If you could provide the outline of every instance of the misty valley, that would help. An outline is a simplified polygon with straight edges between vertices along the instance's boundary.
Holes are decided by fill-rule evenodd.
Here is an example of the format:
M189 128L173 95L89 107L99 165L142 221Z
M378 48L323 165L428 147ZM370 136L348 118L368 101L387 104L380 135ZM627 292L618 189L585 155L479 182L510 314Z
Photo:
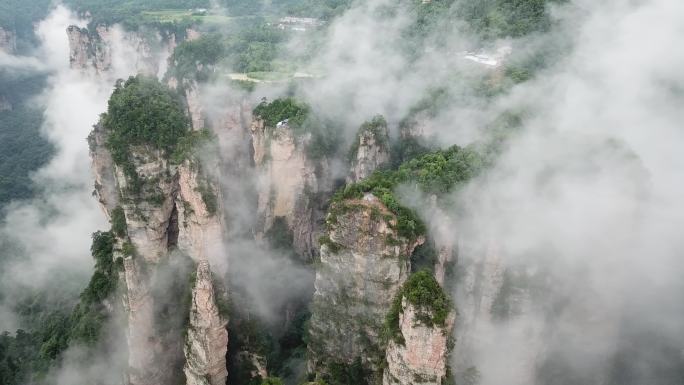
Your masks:
M0 385L684 385L684 213L681 202L684 191L684 50L684 1L672 0L172 0L0 0Z

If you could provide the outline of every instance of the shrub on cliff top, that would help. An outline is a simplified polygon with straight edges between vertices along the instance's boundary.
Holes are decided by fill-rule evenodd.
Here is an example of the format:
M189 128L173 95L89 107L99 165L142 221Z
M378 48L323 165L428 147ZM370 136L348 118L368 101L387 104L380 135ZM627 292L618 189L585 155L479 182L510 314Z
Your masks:
M365 132L370 132L373 136L378 146L384 150L388 150L389 144L389 138L387 132L387 123L385 119L382 115L376 115L371 120L363 122L360 127L350 149L348 156L348 161L354 161L357 156L360 139L360 136Z
M401 205L394 192L397 186L404 184L413 185L424 193L441 195L452 190L461 183L466 181L475 175L483 167L484 161L481 155L472 148L462 148L455 145L445 150L429 153L404 163L396 170L391 171L383 170L374 172L370 177L356 183L348 185L336 192L333 198L335 204L347 199L361 199L365 193L372 193L381 200L386 207L396 215L398 220L397 229L400 235L412 240L425 233L425 226L418 216L411 210Z
M326 156L332 156L339 149L341 140L341 131L335 125L328 121L324 121L312 114L310 106L292 97L276 99L269 103L265 100L260 103L253 111L254 116L258 117L264 120L265 126L270 129L275 128L279 122L287 120L288 125L295 136L300 136L309 133L311 137L306 149L307 155L310 159L320 159Z
M310 113L310 106L298 101L294 98L289 97L276 99L269 103L266 101L262 101L253 111L254 115L264 120L265 125L268 127L274 127L281 121L288 119L288 124L294 127L302 125Z
M108 103L107 112L102 115L102 123L110 131L106 144L112 154L114 161L121 166L128 161L129 153L129 147L133 145L147 145L171 155L180 140L189 135L189 120L185 114L181 97L161 83L155 78L139 75L125 81L119 80Z
M445 326L448 315L451 308L451 303L447 295L431 273L425 269L416 273L412 274L396 296L385 321L385 329L387 337L392 338L398 343L404 343L399 324L399 314L403 312L402 301L404 299L416 308L416 318L424 325L430 327L434 325L440 326Z

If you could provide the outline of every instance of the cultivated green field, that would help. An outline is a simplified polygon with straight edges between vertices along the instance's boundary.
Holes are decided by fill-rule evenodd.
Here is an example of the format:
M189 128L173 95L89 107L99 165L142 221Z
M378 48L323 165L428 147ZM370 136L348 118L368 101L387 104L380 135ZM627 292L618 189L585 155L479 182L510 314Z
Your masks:
M144 11L140 13L144 20L156 22L169 23L178 22L184 20L190 20L197 22L212 24L226 24L232 21L253 18L256 16L229 16L209 13L203 14L198 13L193 10L185 9L164 9L166 10Z

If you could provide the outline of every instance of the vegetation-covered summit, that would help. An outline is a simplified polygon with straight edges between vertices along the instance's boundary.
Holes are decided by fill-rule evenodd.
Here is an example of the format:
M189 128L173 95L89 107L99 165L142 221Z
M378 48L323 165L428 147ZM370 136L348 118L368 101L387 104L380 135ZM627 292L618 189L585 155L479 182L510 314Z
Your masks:
M115 162L122 164L128 159L129 147L137 145L147 145L153 148L171 153L176 147L182 138L189 134L189 121L184 112L182 101L178 95L154 78L139 75L117 83L108 104L107 112L102 116L102 123L109 131L107 146L111 151Z
M347 199L361 199L367 193L372 193L381 200L386 207L396 215L398 220L397 229L400 235L410 239L414 239L425 233L425 226L414 211L402 205L395 193L396 188L402 185L410 186L423 193L440 195L450 192L458 185L470 179L480 171L484 164L483 156L472 147L462 148L456 145L444 150L429 153L404 163L397 170L387 170L377 171L368 178L356 183L350 184L339 190L335 194L332 201L338 204Z
M450 301L447 295L431 273L426 270L422 270L411 275L398 293L386 318L386 330L388 337L392 338L399 343L403 343L399 322L399 316L403 311L402 301L405 300L415 308L417 319L424 325L430 327L434 325L441 326L445 326L447 318L452 306Z
M258 117L264 120L265 126L269 129L275 128L279 122L287 120L287 124L291 128L294 135L299 137L309 133L311 136L306 148L307 155L313 160L320 159L327 156L334 156L339 149L339 144L341 141L341 132L332 122L319 119L312 111L311 107L307 104L293 97L275 99L270 102L263 100L253 111L254 116Z

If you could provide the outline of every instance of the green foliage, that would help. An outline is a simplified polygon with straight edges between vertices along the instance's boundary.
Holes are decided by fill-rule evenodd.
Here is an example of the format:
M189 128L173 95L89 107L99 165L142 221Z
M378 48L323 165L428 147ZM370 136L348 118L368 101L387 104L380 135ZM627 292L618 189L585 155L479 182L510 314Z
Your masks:
M276 377L268 377L261 382L261 385L284 385L283 381L280 378Z
M385 324L385 330L386 336L395 340L395 342L403 344L404 340L399 325L399 314L403 312L402 303L404 299L416 308L416 318L424 325L430 327L435 325L444 327L451 307L451 303L447 295L431 273L425 269L416 273L412 274L396 296L386 317Z
M33 0L29 1L23 0L4 0L0 2L0 27L7 30L17 33L17 44L21 50L23 41L28 41L33 40L33 32L34 23L46 16L50 9L53 2L50 0Z
M114 243L114 235L110 232L97 232L93 234L93 241L91 247L91 253L95 260L95 271L88 285L81 295L81 299L83 303L88 304L98 303L107 298L113 291L116 287L118 277L113 265L114 261L112 256Z
M484 163L481 155L472 148L461 148L456 145L446 150L433 152L404 163L395 171L376 171L369 177L357 183L348 185L336 192L332 201L336 204L347 199L361 199L365 193L371 193L378 197L387 208L397 216L397 228L399 235L410 239L414 239L425 233L425 225L412 210L402 206L392 191L400 185L409 185L421 190L426 193L433 193L438 195L449 192L455 187L471 178L482 168ZM331 219L333 224L336 219L334 214Z
M210 215L214 215L217 213L219 205L218 201L218 197L209 181L203 179L198 185L196 189L200 194L207 210Z
M216 34L206 34L195 40L181 42L175 49L170 59L171 66L167 75L175 76L178 80L187 79L194 79L200 81L208 80L211 74L213 68L226 54L226 46L221 36Z
M128 257L133 257L137 255L135 247L130 241L127 241L122 244L122 251L121 249L122 254Z
M277 99L269 103L265 100L260 103L253 111L254 115L264 120L265 126L274 128L278 123L287 119L290 126L294 128L301 127L310 114L310 107L307 105L298 101L293 97Z
M287 251L292 250L293 244L293 233L290 229L285 218L283 217L276 217L273 223L266 233L265 235L272 249L276 250Z
M333 253L336 253L340 251L343 247L343 246L331 240L329 236L325 235L319 237L319 243L321 246L326 245L329 250Z
M368 371L363 366L360 358L357 358L352 364L340 363L328 363L326 372L322 376L326 384L331 385L368 385Z
M428 239L425 243L416 247L413 253L410 258L411 260L411 271L416 272L423 270L433 270L436 262L438 258L438 252L435 248L434 242L432 239Z
M215 140L215 136L209 129L202 129L197 131L192 131L179 139L173 152L170 157L171 161L177 164L181 164L184 160L192 158L196 153L202 146Z
M307 156L311 159L320 159L324 157L334 155L338 148L341 141L341 131L334 125L329 122L323 122L311 113L311 108L306 104L297 100L291 96L287 98L280 98L270 102L263 100L253 111L254 115L263 119L267 128L273 130L279 122L287 120L288 126L292 129L294 136L301 136L308 133L311 137L306 149Z
M273 0L267 3L248 0L222 0L222 4L226 6L229 12L234 15L253 15L257 14L272 15L289 15L305 17L313 17L328 20L335 16L340 14L350 6L351 0Z
M480 33L487 38L510 37L519 37L534 32L546 31L550 27L551 22L547 8L550 3L561 2L561 0L469 0L460 3L458 11L463 18L469 22L474 30Z
M140 145L148 145L155 149L161 150L172 153L179 141L189 133L189 122L184 113L181 99L167 87L154 78L139 75L131 78L124 82L118 81L108 104L108 110L102 117L102 123L110 132L107 143L115 162L120 165L127 161L129 154L129 146Z
M0 384L17 385L25 383L34 383L45 376L50 368L58 361L61 353L73 344L93 345L98 341L103 325L108 318L108 311L101 302L111 295L116 288L118 276L112 257L114 238L111 232L95 232L91 249L95 264L95 270L89 283L80 296L80 301L70 312L67 304L53 310L41 309L41 304L46 302L45 298L40 299L36 305L24 306L24 311L33 316L40 314L32 331L17 330L15 337L3 332L0 336Z
M91 15L91 25L122 23L129 29L136 29L141 26L146 24L142 14L142 11L166 9L181 9L185 10L195 8L210 8L210 0L66 0L63 2L80 12L89 12Z
M274 60L279 56L279 46L286 40L283 32L265 22L256 22L252 21L246 25L240 25L238 29L229 34L225 42L226 46L225 50L227 54L226 58L228 63L235 72L248 73L274 71L278 69Z
M420 157L435 150L434 146L431 146L425 142L425 140L413 137L401 137L394 141L390 153L390 163L393 168L397 168L403 163L415 158Z
M40 93L45 85L45 75L41 74L20 75L13 72L4 72L0 69L0 102L5 101L13 105L11 110L0 111L0 212L4 205L15 199L25 199L33 196L34 188L30 173L38 169L48 161L54 152L53 146L41 134L41 126L43 122L43 111L39 108L32 107L31 99Z
M54 151L53 146L41 136L40 129L43 119L41 111L32 108L18 107L13 110L0 112L0 208L13 199L21 199L30 198L34 191L30 177L30 173L36 170L48 161Z
M111 215L111 231L117 236L121 238L127 234L127 227L125 215L123 208L120 206L118 206L112 210Z
M129 191L133 193L138 193L142 190L143 182L137 174L131 158L131 146L146 145L153 149L162 151L168 156L177 161L181 158L177 150L186 148L189 140L192 144L193 135L189 129L189 120L185 114L181 98L155 78L139 75L117 83L113 93L109 100L107 113L101 115L101 122L108 131L106 145L112 155L114 162L122 167L128 179ZM185 150L180 154L186 154Z

